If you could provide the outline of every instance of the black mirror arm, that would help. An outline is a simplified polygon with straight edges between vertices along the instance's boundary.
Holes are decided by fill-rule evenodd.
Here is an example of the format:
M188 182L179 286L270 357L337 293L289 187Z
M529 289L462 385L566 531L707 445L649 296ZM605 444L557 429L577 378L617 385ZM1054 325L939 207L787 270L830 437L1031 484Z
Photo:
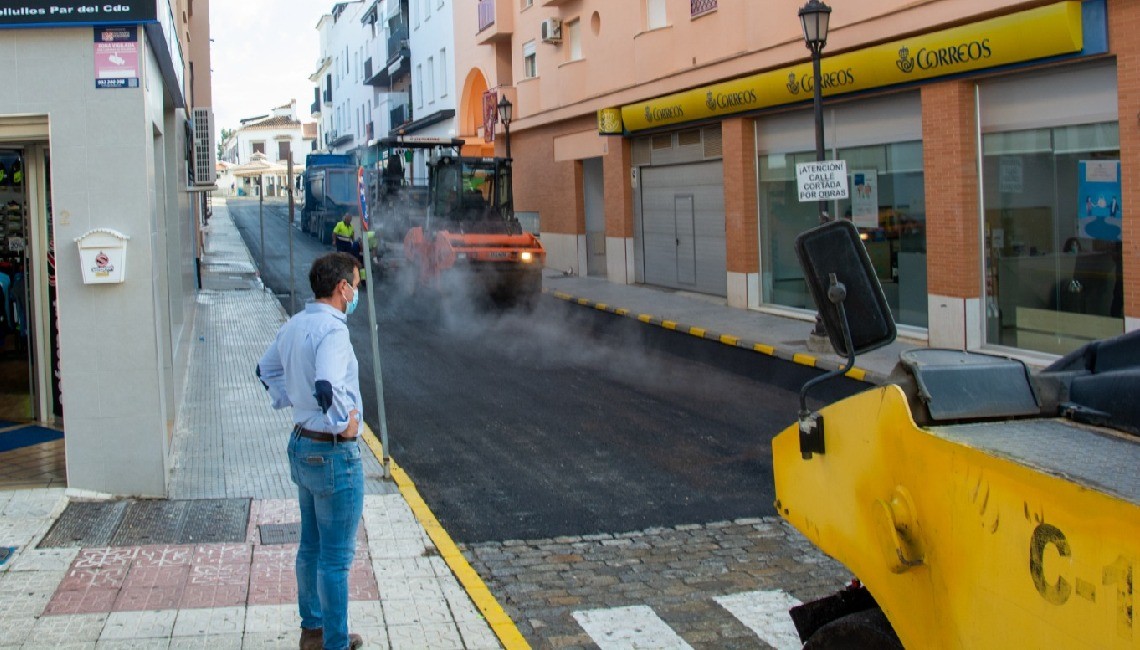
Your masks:
M845 309L843 304L846 297L846 286L838 280L834 272L830 276L830 285L828 291L828 298L837 308L841 321L845 347L848 353L846 363L839 368L805 382L800 391L800 402L799 421L801 453L805 459L809 459L813 453L825 453L822 415L812 413L807 407L806 400L808 391L817 385L845 374L855 365L855 353Z

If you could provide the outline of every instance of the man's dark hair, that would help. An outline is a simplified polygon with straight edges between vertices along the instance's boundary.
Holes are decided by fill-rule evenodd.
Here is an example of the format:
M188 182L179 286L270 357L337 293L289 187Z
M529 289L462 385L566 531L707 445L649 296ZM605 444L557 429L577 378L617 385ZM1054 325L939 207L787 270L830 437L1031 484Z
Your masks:
M354 277L353 272L358 266L356 258L344 252L335 252L326 254L314 261L309 273L310 286L316 298L321 299L330 297L341 280L345 280L351 285Z

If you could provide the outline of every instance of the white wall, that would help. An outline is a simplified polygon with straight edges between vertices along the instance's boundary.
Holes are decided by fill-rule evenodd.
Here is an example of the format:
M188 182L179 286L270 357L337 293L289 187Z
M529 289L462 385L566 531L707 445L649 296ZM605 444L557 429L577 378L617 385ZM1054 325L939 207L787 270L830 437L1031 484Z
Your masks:
M321 119L322 140L318 145L318 149L342 153L348 152L366 143L366 123L374 117L375 94L371 86L365 86L364 64L368 57L368 53L376 49L371 30L360 22L368 3L357 1L348 4L342 13L335 19L330 15L323 18L317 29L321 34L321 57L328 57L333 61L328 73L333 76L332 105L323 105ZM326 147L323 135L335 133L339 137L351 133L352 139L336 146Z

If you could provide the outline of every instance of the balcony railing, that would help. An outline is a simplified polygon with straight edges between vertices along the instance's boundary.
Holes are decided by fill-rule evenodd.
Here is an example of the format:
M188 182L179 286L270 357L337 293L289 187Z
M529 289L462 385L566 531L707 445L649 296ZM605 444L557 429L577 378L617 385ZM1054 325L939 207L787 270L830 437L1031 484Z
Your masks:
M390 110L390 128L394 130L403 125L411 121L412 118L410 105L402 104L404 105L398 105Z
M478 31L482 31L489 27L495 23L495 0L479 0L478 5Z
M409 38L408 26L404 25L400 25L396 30L392 31L387 40L387 61L389 65L401 55L407 55L407 42Z

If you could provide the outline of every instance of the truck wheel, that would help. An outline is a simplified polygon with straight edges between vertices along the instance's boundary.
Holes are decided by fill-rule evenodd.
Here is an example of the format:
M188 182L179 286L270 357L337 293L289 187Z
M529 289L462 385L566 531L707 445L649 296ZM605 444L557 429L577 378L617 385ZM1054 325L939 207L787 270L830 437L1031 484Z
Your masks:
M880 609L876 608L847 615L833 621L819 628L804 644L804 650L904 650L902 645L886 617Z

